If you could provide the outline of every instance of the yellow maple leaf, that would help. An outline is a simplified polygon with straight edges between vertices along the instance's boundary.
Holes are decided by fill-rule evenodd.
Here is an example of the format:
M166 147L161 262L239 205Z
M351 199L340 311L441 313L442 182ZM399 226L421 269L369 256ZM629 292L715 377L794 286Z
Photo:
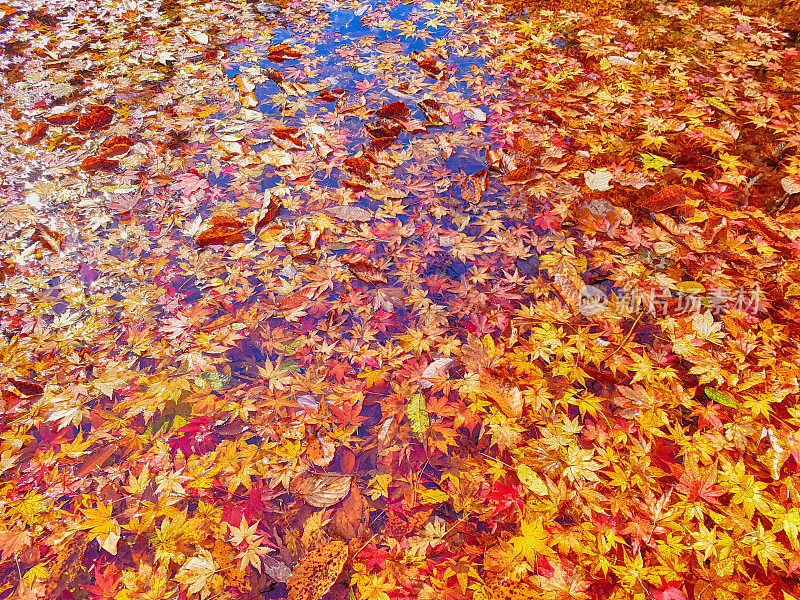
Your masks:
M542 523L538 521L534 523L525 521L520 526L521 535L512 538L511 542L517 555L522 555L527 561L531 565L535 564L536 554L551 555L555 552L546 544L551 535L544 530Z

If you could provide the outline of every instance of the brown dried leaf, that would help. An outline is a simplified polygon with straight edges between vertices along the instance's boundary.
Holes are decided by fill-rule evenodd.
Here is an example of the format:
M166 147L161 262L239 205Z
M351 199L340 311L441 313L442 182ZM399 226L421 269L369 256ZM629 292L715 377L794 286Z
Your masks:
M228 245L243 242L243 236L244 224L240 221L232 217L221 215L217 215L212 218L207 229L199 234L196 239L196 243L200 246L213 245L217 244Z
M323 211L330 216L351 222L365 222L370 221L373 217L373 213L367 209L351 205L344 205L327 208Z
M665 188L651 197L643 203L644 208L657 212L662 212L689 203L696 205L702 200L702 196L695 190L681 185L670 185Z
M312 506L319 508L326 508L335 504L343 499L349 493L351 480L350 476L341 476L325 474L310 475L299 478L292 483L295 493Z
M502 179L502 183L505 185L518 185L527 183L537 178L538 173L536 167L520 167L508 172Z
M116 170L119 166L119 162L115 160L111 160L98 156L92 156L84 159L81 164L80 169L88 173L109 172Z
M96 131L105 128L112 122L114 115L114 111L110 107L103 105L89 106L89 112L80 117L74 128L76 132L83 132Z
M60 252L64 236L62 233L54 231L42 223L36 225L31 240L38 242L45 248L54 253Z
M48 127L48 123L44 121L39 121L28 131L26 136L23 138L25 145L35 145L45 137Z
M303 559L293 570L287 582L288 600L320 600L331 588L339 577L348 558L348 547L343 541L331 541L326 544L311 551Z
M418 106L425 116L428 122L435 125L442 125L451 123L449 116L444 108L435 99L424 99L418 103Z
M398 101L386 105L382 107L375 113L377 117L391 119L397 121L405 121L409 116L411 111L408 106L403 103Z

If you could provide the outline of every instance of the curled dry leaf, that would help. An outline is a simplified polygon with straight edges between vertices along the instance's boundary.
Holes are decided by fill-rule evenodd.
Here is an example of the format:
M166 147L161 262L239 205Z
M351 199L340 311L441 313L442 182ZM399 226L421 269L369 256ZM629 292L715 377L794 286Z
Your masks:
M321 232L317 229L305 219L298 219L294 224L291 232L285 235L283 239L287 249L293 258L300 260L311 260L313 257L312 252L318 245Z
M119 156L123 156L129 152L131 148L137 141L129 137L119 135L121 136L115 136L104 141L100 148L99 156L103 158L107 158Z
M434 138L439 148L440 154L443 160L447 160L453 155L454 151L454 147L448 136L442 134L438 134Z
M236 85L239 91L244 94L248 94L252 93L255 89L255 85L250 78L245 75L240 73L235 78Z
M304 143L297 135L299 131L299 127L279 127L274 129L271 135L271 140L282 149L287 150L299 150L305 147Z
M40 383L30 379L11 377L9 381L17 390L25 396L36 396L41 395L44 391L44 386Z
M343 541L329 541L323 546L318 547L308 553L301 562L296 565L286 583L287 587L289 600L319 600L328 592L338 579L348 558L348 547Z
M423 100L418 103L418 106L425 116L428 122L435 125L440 125L449 124L450 120L449 116L443 107L436 100L428 98Z
M352 112L358 110L366 105L366 98L363 94L359 93L357 94L349 94L342 97L336 104L336 110L340 113Z
M38 223L35 228L31 240L38 242L45 248L54 253L60 252L64 236L62 233L54 231L42 223Z
M346 89L336 88L331 90L326 90L319 93L318 97L325 102L329 102L338 101L347 96L349 92Z
M293 49L290 45L283 43L270 46L267 50L267 59L275 63L281 63L287 60L295 59L301 57L302 53Z
M395 138L404 130L403 126L399 124L397 120L381 119L375 122L367 124L366 127L367 132L371 137L376 139L383 138Z
M277 198L271 195L269 198L265 198L261 208L254 218L252 230L254 234L260 229L274 220L280 212L282 205L281 201Z
M338 257L342 263L347 264L352 273L359 279L367 283L377 283L375 282L385 283L389 282L386 276L371 260L360 254L353 253L349 253Z
M307 474L294 480L291 487L293 491L309 505L319 508L326 508L339 502L347 495L350 489L351 477L326 474L311 475Z

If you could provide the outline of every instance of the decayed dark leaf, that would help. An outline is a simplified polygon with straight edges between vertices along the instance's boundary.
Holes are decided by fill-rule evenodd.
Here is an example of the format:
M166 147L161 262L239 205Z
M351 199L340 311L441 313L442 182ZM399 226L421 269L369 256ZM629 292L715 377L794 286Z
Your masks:
M65 546L55 555L55 559L47 565L53 575L46 583L43 597L58 598L75 578L82 567L82 563L89 539L85 532L77 532L70 536Z
M207 228L197 236L196 243L201 247L214 244L230 245L242 242L243 238L244 224L236 218L223 215L215 215L211 220Z
M26 396L36 396L41 395L44 391L44 386L40 383L30 379L13 377L8 380L19 392Z
M349 157L344 160L345 170L352 175L354 175L361 180L368 183L372 183L375 179L372 173L372 163L364 158Z
M386 534L392 537L400 538L408 535L416 531L427 522L436 506L429 504L417 506L410 510L394 509L387 511L387 520L385 526Z
M112 122L114 115L114 111L110 107L103 105L98 105L89 107L89 111L81 116L77 123L73 126L76 132L83 132L97 131L106 127Z
M394 102L377 109L376 116L383 118L399 121L403 121L407 120L411 112L409 107L402 102Z
M79 121L80 115L75 112L64 112L52 115L47 118L48 123L58 126L65 126L74 124Z
M330 589L338 579L348 558L348 545L341 541L331 541L309 552L293 570L291 575L286 583L289 600L320 600Z

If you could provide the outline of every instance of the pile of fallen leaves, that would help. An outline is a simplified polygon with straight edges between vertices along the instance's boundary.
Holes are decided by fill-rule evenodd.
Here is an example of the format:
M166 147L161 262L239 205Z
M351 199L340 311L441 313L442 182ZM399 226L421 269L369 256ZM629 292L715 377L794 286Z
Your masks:
M601 598L800 598L800 415L798 408L800 241L800 53L779 21L729 7L682 2L532 6L511 19L502 5L473 2L363 3L359 0L297 1L9 0L0 6L0 235L0 392L0 599L290 598L438 599Z

